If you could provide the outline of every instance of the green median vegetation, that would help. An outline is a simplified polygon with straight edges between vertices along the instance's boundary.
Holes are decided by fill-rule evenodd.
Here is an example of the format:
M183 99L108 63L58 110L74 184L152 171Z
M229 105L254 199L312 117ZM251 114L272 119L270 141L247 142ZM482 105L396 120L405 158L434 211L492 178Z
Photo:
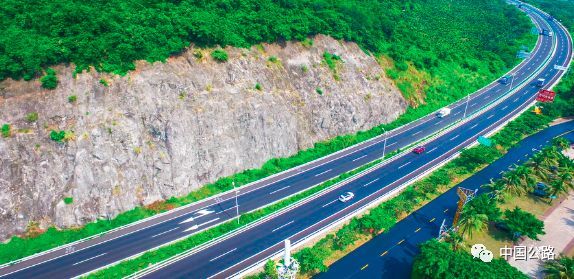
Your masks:
M397 71L396 84L414 84L403 88L405 95L424 92L424 102L413 102L406 112L393 122L351 135L337 136L289 157L271 159L258 169L249 169L206 185L183 197L174 197L162 202L159 208L139 207L120 214L109 221L98 220L78 229L61 230L50 228L34 238L13 237L9 242L0 245L0 264L134 222L166 210L188 204L231 189L233 180L240 186L303 164L380 135L387 131L412 121L460 98L500 76L517 62L515 54L521 45L533 46L535 38L528 35L531 25L525 16L501 0L461 0L455 6L441 0L417 1L323 1L257 2L261 7L258 13L252 14L250 0L234 6L225 1L163 1L159 4L149 5L140 1L120 1L113 4L95 1L71 5L61 0L40 2L25 9L16 1L8 1L1 12L11 11L5 16L0 16L4 41L0 40L0 58L0 80L7 77L31 79L47 64L74 62L80 71L92 64L97 70L119 74L134 69L133 60L163 61L171 54L180 53L190 40L199 45L230 45L244 47L264 41L302 40L311 46L312 41L306 37L322 33L340 39L357 42L362 48L371 52L381 61L388 59L402 67L407 66L405 71ZM29 15L36 19L27 29L19 26L13 15ZM79 32L47 32L43 25L60 26L57 22L66 22L67 29ZM109 22L112 27L100 34L99 22ZM266 26L260 26L257 19L276 18ZM246 14L257 17L248 22L242 20ZM37 50L31 46L45 45L47 49ZM69 50L57 55L56 50ZM84 18L80 22L68 18ZM33 37L35 43L25 42ZM174 19L165 25L166 18ZM294 23L302 28L291 28ZM80 52L70 51L76 49L87 50Z

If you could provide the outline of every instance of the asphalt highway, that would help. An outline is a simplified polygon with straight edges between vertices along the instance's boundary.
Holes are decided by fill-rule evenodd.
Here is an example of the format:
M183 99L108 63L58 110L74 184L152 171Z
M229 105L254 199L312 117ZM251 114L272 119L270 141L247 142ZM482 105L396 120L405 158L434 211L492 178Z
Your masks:
M430 239L438 237L439 229L442 221L446 220L445 224L451 225L457 205L458 199L456 188L461 187L473 190L478 189L480 194L484 189L479 187L502 177L503 172L517 165L523 164L534 154L546 146L550 145L552 139L558 136L565 137L574 143L574 120L550 127L525 139L501 158L474 175L470 177L399 222L388 231L376 237L358 248L343 258L331 265L328 271L314 277L318 279L329 278L410 278L414 258L419 252L418 245Z
M235 236L226 239L204 250L199 251L189 256L146 275L145 278L163 278L167 277L190 278L229 277L256 263L264 260L280 250L284 239L289 238L295 244L316 232L334 223L348 214L398 187L452 156L461 149L475 141L478 136L486 134L510 119L531 104L539 90L534 83L527 82L517 93L476 118L428 143L426 152L420 155L408 154L354 180L333 191L324 194L318 197ZM548 23L556 35L543 40L556 39L556 51L549 64L530 80L535 80L541 77L550 80L559 78L559 73L553 65L567 65L571 59L571 42L566 33L553 22ZM342 192L352 191L356 198L346 203L337 202L337 198ZM499 89L495 86L482 95L472 100L476 102L489 99ZM418 129L431 128L447 119L434 118ZM515 73L518 80L529 72L518 69ZM451 119L462 112L464 108L453 108ZM543 44L541 50L551 51L551 47ZM417 129L411 136L424 133ZM476 107L471 100L469 109ZM544 19L535 15L534 18L538 20Z
M513 87L524 87L492 109L427 144L427 152L421 155L407 154L343 186L338 190L330 192L231 238L225 240L167 267L152 273L149 277L186 277L203 278L215 275L222 277L228 276L273 253L282 247L277 243L288 237L297 242L315 230L324 227L357 208L388 192L453 154L486 132L513 116L531 100L539 89L531 83L539 77L544 77L548 80L559 78L559 71L554 69L554 64L567 66L571 56L571 43L565 32L557 27L556 23L546 21L545 17L532 13L533 20L538 24L554 31L554 37L541 36L537 45L530 58L512 71L515 76ZM235 217L235 193L229 192L216 198L212 198L111 233L101 237L74 245L74 249L59 249L0 269L0 277L15 278L65 278L77 276L177 239L182 238ZM472 95L467 106L464 99L451 106L452 114L442 119L431 115L372 140L298 168L241 188L238 196L239 212L246 212L266 205L308 188L381 157L386 138L386 152L390 152L429 136L461 119L465 110L469 115L497 99L510 89L510 84L493 83ZM335 202L338 195L346 191L355 192L355 198L347 203ZM550 58L550 62L539 74L531 75Z

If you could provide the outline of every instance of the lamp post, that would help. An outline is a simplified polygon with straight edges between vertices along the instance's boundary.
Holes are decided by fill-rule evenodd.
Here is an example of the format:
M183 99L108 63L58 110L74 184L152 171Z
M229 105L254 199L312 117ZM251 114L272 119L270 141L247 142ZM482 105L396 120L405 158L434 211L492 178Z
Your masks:
M383 152L382 157L384 161L385 156L385 152L387 139L388 138L386 129L383 126L384 133L384 137Z
M235 186L235 182L234 181L232 182L235 194L236 210L237 222L239 225L239 218L238 201L238 191L237 191Z
M467 93L467 99L465 108L463 116L463 119L466 118L467 111L469 103L470 98L468 97L470 97L470 93Z

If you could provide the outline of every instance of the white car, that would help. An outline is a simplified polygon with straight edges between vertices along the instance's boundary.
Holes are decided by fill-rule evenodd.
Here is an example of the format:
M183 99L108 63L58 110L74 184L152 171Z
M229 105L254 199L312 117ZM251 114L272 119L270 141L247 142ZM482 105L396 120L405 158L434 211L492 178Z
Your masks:
M346 202L350 200L354 197L354 194L351 192L347 192L345 193L341 195L340 194L339 201L344 202Z

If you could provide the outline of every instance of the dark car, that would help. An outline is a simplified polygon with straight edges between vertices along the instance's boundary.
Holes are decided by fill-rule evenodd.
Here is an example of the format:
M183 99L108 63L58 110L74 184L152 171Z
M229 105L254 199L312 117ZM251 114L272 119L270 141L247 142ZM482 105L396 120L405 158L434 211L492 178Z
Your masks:
M421 153L425 152L426 148L424 146L420 146L415 148L414 147L413 152L417 154L421 154Z

